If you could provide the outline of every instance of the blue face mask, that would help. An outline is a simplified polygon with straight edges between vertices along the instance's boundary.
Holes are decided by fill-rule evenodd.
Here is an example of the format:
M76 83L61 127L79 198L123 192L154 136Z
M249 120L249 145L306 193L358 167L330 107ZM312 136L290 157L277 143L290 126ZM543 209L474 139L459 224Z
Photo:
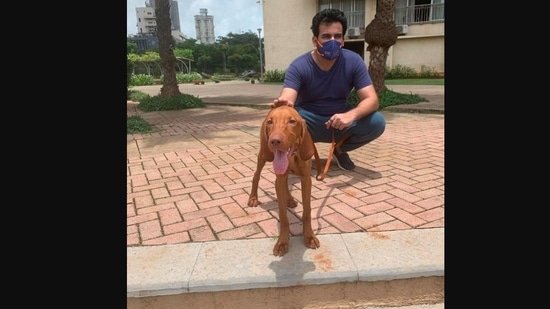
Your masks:
M340 50L341 46L336 40L332 39L322 44L318 41L317 42L317 44L321 46L317 48L318 53L324 57L325 59L330 60L336 59L339 55Z

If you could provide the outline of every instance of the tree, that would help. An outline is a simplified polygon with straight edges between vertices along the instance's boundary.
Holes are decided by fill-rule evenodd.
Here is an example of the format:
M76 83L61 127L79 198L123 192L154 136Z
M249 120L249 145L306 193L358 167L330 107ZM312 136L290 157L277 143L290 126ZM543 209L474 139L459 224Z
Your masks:
M173 50L175 57L185 58L189 59L193 59L193 50L191 49L185 49L177 48Z
M365 29L365 41L368 45L366 50L370 52L369 67L369 73L372 79L374 87L377 93L379 93L385 89L384 82L384 78L386 70L386 62L389 48L397 42L398 32L395 23L393 19L395 2L394 0L377 0L376 11L375 17Z
M127 38L127 54L137 54L138 52L138 48L136 43L130 42Z
M234 34L229 32L227 37L219 36L215 44L198 44L197 40L190 38L178 43L171 49L172 53L175 57L181 57L191 59L194 61L192 69L198 72L204 72L208 74L214 74L219 73L224 74L235 73L237 74L245 70L254 69L259 72L258 34L250 31L242 34ZM156 54L159 61L159 69L161 58L167 58L160 55L160 50L157 48L145 52L145 54L152 53ZM140 57L139 61L151 63L156 59L145 59ZM177 65L177 60L174 61Z
M155 8L155 12L157 27L157 35L159 43L159 53L161 60L161 65L164 77L163 80L163 85L160 92L160 97L171 97L181 95L177 82L175 68L176 60L172 49L175 47L175 41L171 34L171 22L169 10L170 6L169 0L156 0Z
M193 50L196 44L197 40L192 38L188 38L186 39L185 39L181 42L176 43L176 47L182 49L189 49Z
M199 57L197 63L196 67L200 68L200 71L205 72L212 72L212 70L210 69L213 65L212 57L209 55L206 54Z

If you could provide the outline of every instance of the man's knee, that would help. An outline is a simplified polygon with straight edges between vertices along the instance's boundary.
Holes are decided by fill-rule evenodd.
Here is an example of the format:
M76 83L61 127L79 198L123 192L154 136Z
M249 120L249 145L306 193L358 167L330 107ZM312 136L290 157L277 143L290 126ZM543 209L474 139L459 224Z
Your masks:
M378 112L374 112L374 113L358 121L355 126L351 130L349 136L340 148L343 151L350 151L356 149L369 143L381 136L385 130L386 122L382 114Z
M372 131L372 135L376 138L382 135L385 130L386 124L385 118L384 118L383 114L377 111L370 116L371 118L369 122L369 126L371 127Z
M367 141L371 141L377 138L382 135L385 130L386 124L385 117L379 112L377 111L373 113L362 119L357 122L357 126L354 129L354 133L361 137L362 140Z

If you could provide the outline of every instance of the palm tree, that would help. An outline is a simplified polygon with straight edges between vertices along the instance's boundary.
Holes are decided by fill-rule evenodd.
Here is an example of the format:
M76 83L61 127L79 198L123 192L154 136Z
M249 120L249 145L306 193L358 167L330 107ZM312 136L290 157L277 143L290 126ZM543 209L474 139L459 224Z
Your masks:
M157 27L157 35L159 43L159 55L161 59L161 67L163 71L163 85L160 92L160 97L171 97L181 95L178 86L176 77L175 66L176 60L173 51L173 47L175 47L175 41L171 35L170 0L156 0L155 7L155 12Z
M386 62L389 48L397 42L398 32L393 18L395 2L394 0L377 0L376 11L375 17L365 29L365 41L368 45L366 50L370 52L369 67L369 72L371 76L375 90L378 94L385 89L384 80L386 69Z

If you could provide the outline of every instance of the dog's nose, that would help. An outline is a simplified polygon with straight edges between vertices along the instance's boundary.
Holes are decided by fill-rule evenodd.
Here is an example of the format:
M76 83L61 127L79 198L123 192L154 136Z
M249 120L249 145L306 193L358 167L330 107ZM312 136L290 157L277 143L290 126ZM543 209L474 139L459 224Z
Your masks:
M273 146L277 146L281 144L281 140L278 138L272 138L271 137L270 142Z

